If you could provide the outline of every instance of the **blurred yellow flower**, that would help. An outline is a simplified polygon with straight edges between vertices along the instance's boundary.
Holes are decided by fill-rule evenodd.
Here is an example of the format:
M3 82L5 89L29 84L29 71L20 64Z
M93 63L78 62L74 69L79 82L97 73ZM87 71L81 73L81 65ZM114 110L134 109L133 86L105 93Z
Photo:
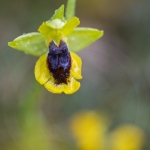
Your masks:
M110 123L107 118L105 114L101 115L93 111L84 111L86 112L81 112L72 117L71 122L71 128L73 135L75 138L77 142L77 144L80 150L142 150L142 148L144 144L144 133L141 129L136 126L130 125L123 125L118 127L114 130L110 132L107 130Z
M144 135L143 131L139 128L133 125L125 125L121 126L112 132L110 136L111 138L111 149L114 150L142 150L142 147L144 143Z
M82 112L77 114L72 118L71 123L71 129L77 141L78 145L78 147L82 150L104 150L105 142L104 136L108 126L107 125L106 121L103 117L98 115L96 112L92 111Z

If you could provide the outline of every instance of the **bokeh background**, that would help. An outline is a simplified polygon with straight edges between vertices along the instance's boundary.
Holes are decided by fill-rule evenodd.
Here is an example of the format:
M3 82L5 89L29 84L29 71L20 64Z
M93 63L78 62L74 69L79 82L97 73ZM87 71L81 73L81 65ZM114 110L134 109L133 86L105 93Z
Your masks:
M49 92L35 81L34 74L34 67L38 58L23 53L7 46L7 42L11 41L18 36L24 33L37 31L42 22L48 20L53 14L55 10L62 4L66 4L67 0L37 0L33 1L29 0L6 0L4 1L0 0L0 95L0 149L3 150L96 150L150 150L150 90L150 22L150 0L144 0L77 0L76 16L80 18L81 23L80 27L91 27L105 30L104 36L88 47L78 53L83 62L83 78L81 81L81 87L79 91L72 95L55 95Z

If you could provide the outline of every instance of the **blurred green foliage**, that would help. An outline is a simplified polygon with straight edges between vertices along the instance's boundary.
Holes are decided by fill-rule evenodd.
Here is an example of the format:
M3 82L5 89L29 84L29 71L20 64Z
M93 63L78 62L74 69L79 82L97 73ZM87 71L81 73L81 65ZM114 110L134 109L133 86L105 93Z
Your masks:
M72 95L55 95L48 92L42 87L40 87L40 96L36 97L37 103L35 110L36 113L30 113L27 121L29 124L30 138L26 128L26 119L20 115L20 109L27 99L25 98L30 92L34 95L34 86L35 81L33 72L35 63L37 58L25 55L19 51L15 51L7 46L7 42L22 34L34 31L38 28L42 21L47 20L53 14L54 10L67 1L63 1L45 0L41 1L17 0L12 1L4 0L0 6L0 31L1 35L0 40L0 103L1 109L0 118L0 149L5 150L18 150L24 138L34 139L34 136L40 136L46 138L44 143L48 143L47 149L52 146L57 150L70 150L68 149L77 150L76 143L69 128L69 121L72 116L82 110L93 110L99 112L103 112L107 113L112 123L108 132L110 132L115 128L124 123L128 123L133 124L141 128L146 135L145 146L143 150L149 150L150 146L148 142L150 135L150 97L149 93L150 79L150 72L149 65L150 61L149 42L150 31L149 28L150 1L146 0L142 1L138 0L124 0L120 1L116 0L112 1L107 0L103 1L95 0L78 0L76 7L76 15L81 19L81 26L104 29L105 35L102 39L96 42L81 52L78 53L81 57L83 61L83 77L81 89L76 93ZM34 142L38 144L42 142ZM41 141L44 139L37 139ZM31 126L34 130L30 129Z

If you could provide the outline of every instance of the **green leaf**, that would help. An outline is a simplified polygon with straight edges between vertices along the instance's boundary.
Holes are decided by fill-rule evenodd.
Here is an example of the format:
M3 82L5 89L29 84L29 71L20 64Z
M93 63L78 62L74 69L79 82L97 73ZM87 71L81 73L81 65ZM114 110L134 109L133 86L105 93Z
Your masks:
M55 10L55 12L51 19L49 20L60 19L64 20L64 5L63 5L58 8L60 9Z
M70 51L77 52L81 50L89 45L98 39L103 36L103 31L100 31L96 29L88 28L76 28L72 33L67 36L68 46Z
M66 19L69 20L74 16L75 16L75 8L76 0L68 0L66 10Z
M79 18L75 17L74 17L70 19L64 26L61 31L62 31L64 35L67 35L71 33L74 29L75 28L80 24L80 22Z
M13 41L12 42L8 42L8 45L13 48L24 52L27 54L30 54L36 56L40 56L48 51L48 49L46 45L46 39L41 34L37 32L32 32L34 33L29 33L18 37Z

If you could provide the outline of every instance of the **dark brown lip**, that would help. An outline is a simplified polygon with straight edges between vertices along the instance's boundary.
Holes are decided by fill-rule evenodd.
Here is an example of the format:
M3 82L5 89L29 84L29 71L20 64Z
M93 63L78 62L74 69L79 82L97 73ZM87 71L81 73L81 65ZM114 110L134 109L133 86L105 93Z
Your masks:
M67 44L62 40L61 39L59 46L56 45L54 41L51 42L49 47L49 51L47 57L47 65L50 72L53 76L55 80L55 84L59 84L63 83L66 84L70 81L68 81L68 77L70 76L71 63L71 59L70 52L68 50Z

